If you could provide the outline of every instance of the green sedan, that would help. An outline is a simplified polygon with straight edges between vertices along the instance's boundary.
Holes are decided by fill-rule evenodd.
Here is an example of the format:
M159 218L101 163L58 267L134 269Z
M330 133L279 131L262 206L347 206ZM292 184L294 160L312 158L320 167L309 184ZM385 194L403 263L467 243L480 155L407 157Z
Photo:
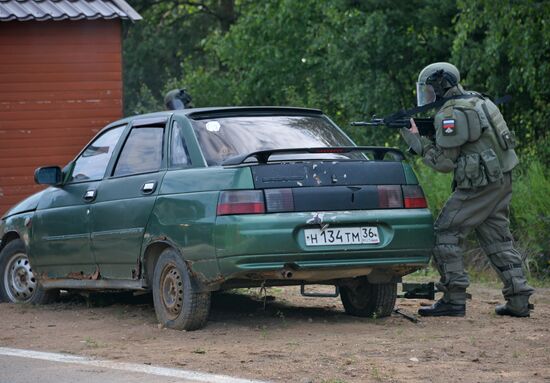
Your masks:
M336 286L347 314L380 317L391 315L401 277L427 265L433 244L432 218L417 178L399 150L380 147L358 147L329 118L317 110L296 108L245 107L190 109L134 116L107 125L64 169L54 166L36 169L35 182L51 186L16 205L3 216L0 225L0 301L44 304L56 298L60 290L117 290L152 291L158 321L168 328L192 330L203 327L207 321L213 291L242 287L323 284Z

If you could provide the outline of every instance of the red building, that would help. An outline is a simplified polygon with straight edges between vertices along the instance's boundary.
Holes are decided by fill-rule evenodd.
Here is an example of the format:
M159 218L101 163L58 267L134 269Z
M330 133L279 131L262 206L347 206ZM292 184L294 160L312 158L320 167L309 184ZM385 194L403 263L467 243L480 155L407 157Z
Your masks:
M33 177L35 168L46 165L66 165L89 140L106 124L122 117L122 42L121 27L122 19L140 20L141 16L123 0L0 0L0 216L12 205L42 188L34 183Z

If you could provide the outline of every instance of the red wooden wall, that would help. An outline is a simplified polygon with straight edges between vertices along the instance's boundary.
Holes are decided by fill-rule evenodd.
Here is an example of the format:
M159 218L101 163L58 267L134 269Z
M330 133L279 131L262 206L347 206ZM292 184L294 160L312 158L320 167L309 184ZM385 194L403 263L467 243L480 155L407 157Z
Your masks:
M43 188L33 183L34 168L47 165L65 166L91 138L106 124L122 117L121 30L121 20L83 20L79 21L20 21L0 22L0 216L14 203Z

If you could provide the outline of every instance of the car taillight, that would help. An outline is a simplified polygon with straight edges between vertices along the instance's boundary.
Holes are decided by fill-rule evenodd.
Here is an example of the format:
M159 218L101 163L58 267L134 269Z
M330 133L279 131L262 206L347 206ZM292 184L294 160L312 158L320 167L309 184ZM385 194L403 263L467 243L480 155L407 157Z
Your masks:
M427 202L424 195L422 188L418 185L402 185L404 200L404 204L405 208L427 208Z
M294 200L293 196L292 189L288 188L282 189L265 189L266 207L268 212L290 212L294 211Z
M398 185L381 185L377 187L378 192L379 208L403 208L403 197L401 187Z
M263 192L260 190L238 190L236 191L222 191L220 194L217 210L217 215L253 214L260 214L265 213L265 206Z

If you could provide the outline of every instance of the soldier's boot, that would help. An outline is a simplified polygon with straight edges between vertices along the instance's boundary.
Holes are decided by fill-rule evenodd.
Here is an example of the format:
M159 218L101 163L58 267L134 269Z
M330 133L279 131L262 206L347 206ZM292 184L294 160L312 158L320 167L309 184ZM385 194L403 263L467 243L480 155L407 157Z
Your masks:
M467 294L466 293L466 289L458 289L456 288L451 291L444 291L444 294L443 298L437 301L432 305L428 307L423 307L418 310L418 314L422 316L438 317L443 316L460 317L464 317L466 312L466 307L465 302ZM440 285L439 290L446 288Z
M533 306L529 304L529 296L523 295L508 297L505 304L497 305L495 309L496 314L501 316L526 317L530 317L530 311Z
M510 242L508 243L498 243L498 252L489 255L490 262L504 284L502 291L503 295L506 300L506 304L498 305L495 309L496 315L507 315L517 317L526 317L530 316L530 310L532 307L529 303L529 297L535 290L528 284L522 268L522 259L520 254L515 250Z
M466 312L466 308L465 304L456 304L445 302L442 298L429 307L423 307L418 310L418 315L426 317L439 317L443 316L456 317L464 317Z
M436 234L436 246L434 247L433 254L435 264L441 276L440 282L436 284L439 290L444 292L443 298L434 303L432 306L420 308L417 313L422 316L443 316L464 317L466 310L465 303L467 295L465 290L469 285L468 277L464 269L462 258L462 251L458 244L458 236L440 232Z

